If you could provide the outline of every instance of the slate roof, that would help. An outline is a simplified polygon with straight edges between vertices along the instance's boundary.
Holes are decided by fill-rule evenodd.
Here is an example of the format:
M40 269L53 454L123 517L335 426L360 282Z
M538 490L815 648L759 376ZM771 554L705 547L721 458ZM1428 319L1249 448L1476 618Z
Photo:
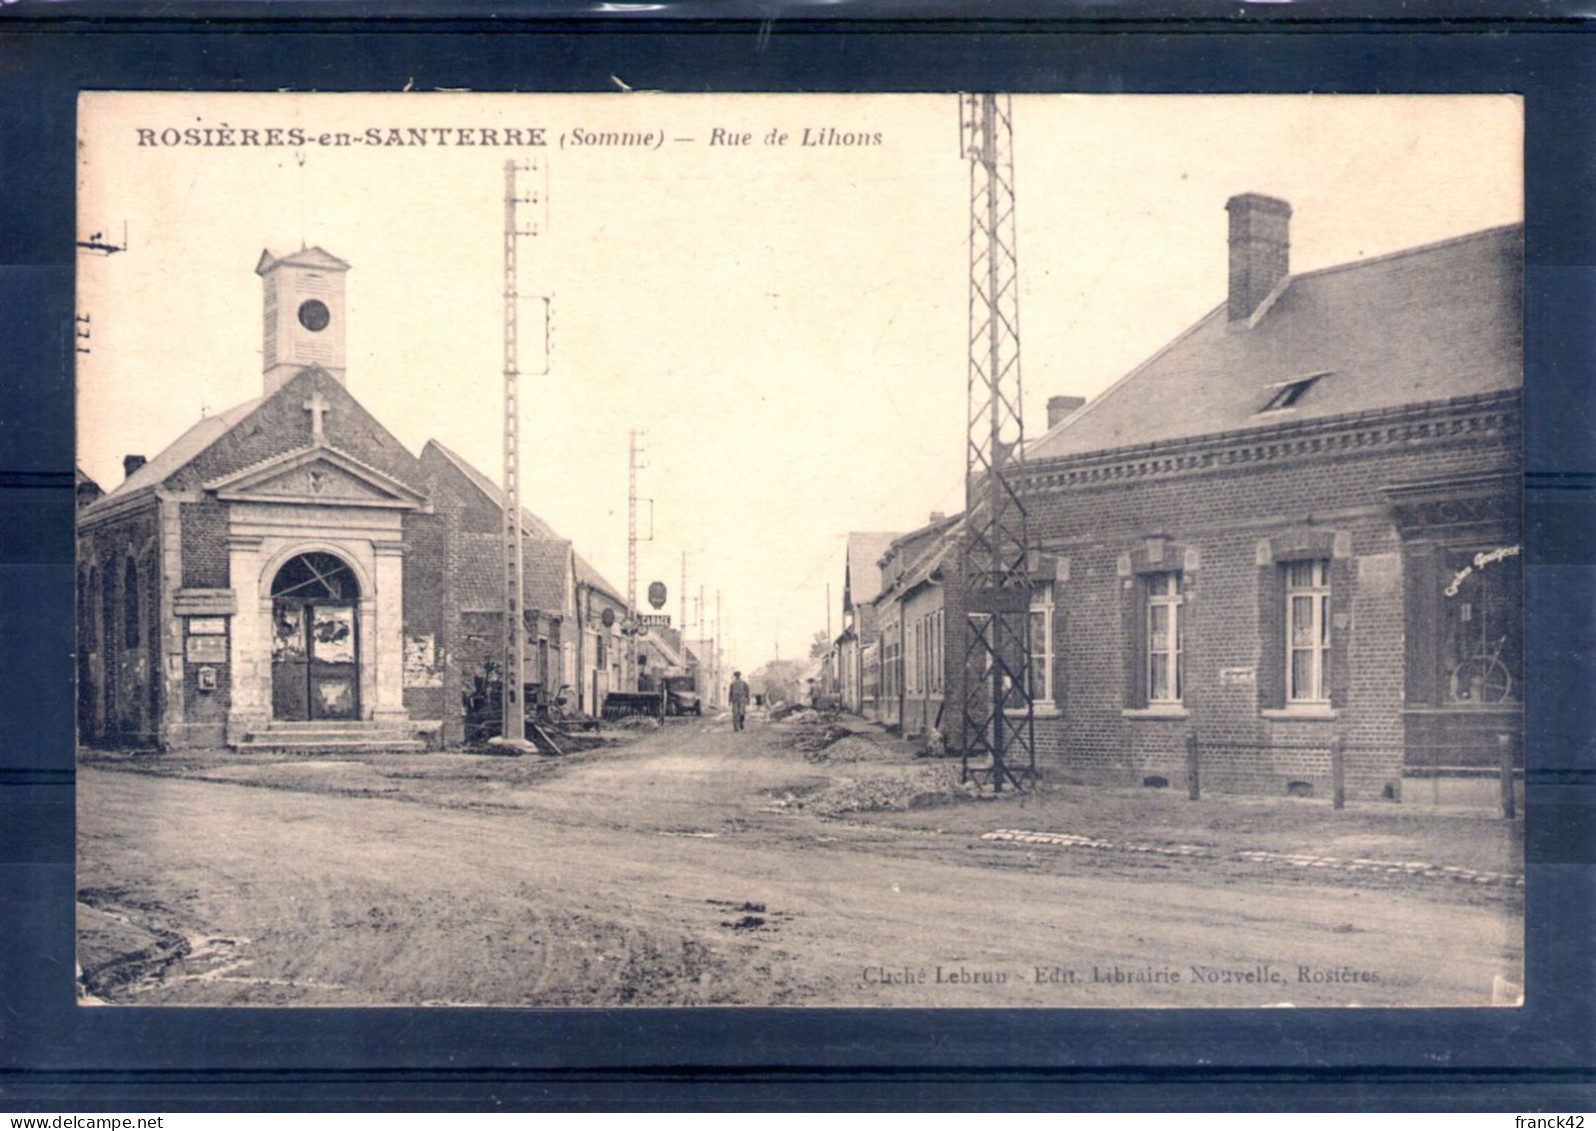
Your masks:
M435 439L429 439L427 445L435 449L497 507L502 509L504 505L504 494L500 486L469 462ZM521 512L523 530L534 537L548 539L558 539L559 535L543 520L523 506Z
M154 488L197 456L258 407L265 398L257 397L212 416L204 417L97 502L96 507L131 496L140 491Z
M1523 228L1513 225L1291 277L1279 297L1250 328L1229 323L1225 302L1095 399L1032 444L1025 458L1034 461L1510 390L1522 386L1522 332ZM1283 385L1319 375L1291 407L1261 412Z
M877 572L883 582L879 596L900 595L929 578L936 568L943 563L956 546L962 526L962 515L955 515L935 521L894 539L882 556L885 566Z
M906 594L932 578L956 552L964 529L963 516L957 515L949 519L930 525L926 530L933 535L920 542L915 555L906 563L899 584L900 590Z
M455 576L460 612L499 613L503 606L503 568L500 555L501 542L497 534L462 534L461 553ZM570 542L523 536L523 601L526 608L553 615L562 615L565 608L565 581Z
M672 635L667 635L668 630L650 630L649 635L641 638L644 645L660 655L669 667L686 667L686 651Z
M855 606L869 604L881 591L880 561L894 541L903 535L899 532L850 532L847 536L846 554L848 591L846 596Z
M588 562L581 554L577 553L575 557L576 578L579 584L600 591L623 607L627 604L625 596Z
M427 446L434 449L463 475L497 507L504 507L504 495L501 488L472 464L435 439L429 439ZM626 598L579 553L575 553L575 578L577 583L601 591L623 607ZM550 525L523 506L522 511L522 530L535 539L557 542L569 546L569 541L560 538ZM493 576L498 576L498 536L493 534ZM494 580L493 587L494 600L489 608L496 611L502 602L498 595L499 580ZM563 608L563 597L560 605L536 607L545 608ZM532 559L526 557L529 570Z

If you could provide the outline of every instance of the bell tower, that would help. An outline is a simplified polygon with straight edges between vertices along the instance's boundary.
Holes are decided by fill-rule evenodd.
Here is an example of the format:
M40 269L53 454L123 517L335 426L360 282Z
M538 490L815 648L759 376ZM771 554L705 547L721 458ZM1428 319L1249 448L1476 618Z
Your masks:
M345 276L351 265L314 246L281 257L264 250L255 271L263 280L264 337L263 342L264 389L268 396L304 367L317 364L343 385L346 373Z

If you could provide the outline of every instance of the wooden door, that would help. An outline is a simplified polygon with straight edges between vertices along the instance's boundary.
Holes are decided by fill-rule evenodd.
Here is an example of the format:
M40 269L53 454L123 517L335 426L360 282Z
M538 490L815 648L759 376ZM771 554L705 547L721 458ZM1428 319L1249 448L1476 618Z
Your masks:
M352 605L317 605L307 606L308 653L308 698L310 717L314 719L353 719L358 717L358 665L356 608Z
M272 670L273 718L299 722L309 718L308 681L309 653L305 618L310 606L301 601L276 600L273 609Z
M273 717L290 721L357 718L359 702L358 627L355 605L279 600L274 603L273 672Z

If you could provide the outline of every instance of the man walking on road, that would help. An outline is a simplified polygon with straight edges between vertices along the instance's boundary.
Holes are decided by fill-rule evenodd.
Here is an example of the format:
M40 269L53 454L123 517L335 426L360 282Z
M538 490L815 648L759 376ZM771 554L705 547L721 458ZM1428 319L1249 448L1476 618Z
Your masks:
M750 688L746 681L742 680L740 669L733 673L734 677L729 690L729 700L731 707L734 730L743 731L747 707L750 697Z

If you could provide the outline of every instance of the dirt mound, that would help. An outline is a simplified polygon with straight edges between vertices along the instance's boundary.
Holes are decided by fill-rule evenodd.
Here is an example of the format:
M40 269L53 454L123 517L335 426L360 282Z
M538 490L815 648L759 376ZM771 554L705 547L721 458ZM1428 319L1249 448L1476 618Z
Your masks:
M623 717L608 724L612 729L621 730L644 730L651 731L659 729L661 725L660 720L652 716L633 715Z
M834 724L841 718L841 712L827 708L814 708L803 704L787 703L772 709L768 715L771 722L782 721L807 725L818 724Z
M836 816L854 812L916 809L949 804L979 797L979 790L974 783L960 783L958 769L950 766L916 767L906 774L842 780L810 797L794 800L793 806L821 816Z
M808 754L821 752L855 732L846 727L832 724L830 725L807 726L800 730L794 742L794 746Z
M849 763L889 761L895 757L893 752L868 738L850 732L813 751L805 750L805 761L816 763Z

